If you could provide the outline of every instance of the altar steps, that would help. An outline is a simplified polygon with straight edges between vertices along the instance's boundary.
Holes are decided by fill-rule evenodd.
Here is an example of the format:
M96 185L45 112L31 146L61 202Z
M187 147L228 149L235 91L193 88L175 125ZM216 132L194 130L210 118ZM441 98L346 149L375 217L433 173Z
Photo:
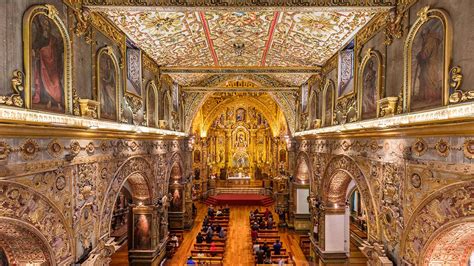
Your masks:
M216 195L223 194L255 194L264 195L265 193L265 189L263 188L242 187L241 187L220 187L216 188Z
M273 205L273 200L270 196L266 196L262 194L240 194L234 193L232 194L221 194L214 196L210 196L205 202L205 204L210 205L218 206L229 205L248 205L248 206L252 205L268 207Z

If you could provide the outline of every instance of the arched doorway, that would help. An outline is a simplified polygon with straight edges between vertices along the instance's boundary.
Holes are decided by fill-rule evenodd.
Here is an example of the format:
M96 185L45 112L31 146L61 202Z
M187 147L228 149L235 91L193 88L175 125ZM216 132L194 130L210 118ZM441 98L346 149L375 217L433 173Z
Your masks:
M5 218L0 218L0 265L56 265L56 263L51 248L39 231L20 220Z
M346 262L352 263L350 257L356 257L365 258L358 248L364 240L376 239L379 234L378 225L378 217L374 206L372 194L370 188L364 175L355 161L351 158L346 156L340 155L332 158L327 166L323 176L321 189L322 193L321 198L322 201L319 219L319 232L320 236L317 248L319 260L325 263L333 261Z

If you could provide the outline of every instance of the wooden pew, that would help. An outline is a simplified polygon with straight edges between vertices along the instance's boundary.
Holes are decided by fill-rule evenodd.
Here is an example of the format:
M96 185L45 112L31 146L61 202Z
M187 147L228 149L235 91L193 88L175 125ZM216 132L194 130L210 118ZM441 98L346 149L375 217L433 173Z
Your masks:
M194 246L195 249L209 249L211 245L212 244L202 243L195 243ZM226 244L227 243L215 243L216 248L225 248Z
M191 253L193 257L197 257L197 254L201 253L205 255L207 257L223 257L224 255L225 250L220 250L212 251L212 252L209 250L192 250ZM212 253L217 254L214 256L212 256Z
M199 264L200 263L206 263L206 265L223 265L223 257L193 257L193 260Z

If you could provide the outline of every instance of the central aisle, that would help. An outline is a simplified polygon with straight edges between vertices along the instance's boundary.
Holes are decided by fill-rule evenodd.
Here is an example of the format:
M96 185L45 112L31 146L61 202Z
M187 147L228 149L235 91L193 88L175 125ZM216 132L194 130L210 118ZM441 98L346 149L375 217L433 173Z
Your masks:
M255 265L253 255L251 249L251 243L249 219L250 210L257 208L263 210L266 208L259 206L230 206L230 216L228 238L226 246L226 250L224 256L224 265L235 265L246 266ZM203 204L196 204L198 212L193 228L189 231L185 231L184 235L184 239L179 248L171 260L168 260L164 265L184 265L189 256L197 235L201 227L203 219L207 212L207 206ZM279 233L283 242L288 251L292 253L294 260L298 266L304 266L309 265L299 246L299 237L296 233L289 232L285 229L280 229ZM268 208L273 212L274 208Z

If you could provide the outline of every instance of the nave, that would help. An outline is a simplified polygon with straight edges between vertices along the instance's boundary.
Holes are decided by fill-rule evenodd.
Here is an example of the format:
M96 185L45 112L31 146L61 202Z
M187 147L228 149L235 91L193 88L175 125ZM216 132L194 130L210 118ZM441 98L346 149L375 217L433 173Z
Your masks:
M225 249L223 265L255 265L255 260L252 251L252 242L250 234L249 213L257 208L264 210L266 209L259 206L230 206L230 218L227 237L227 243ZM184 265L190 255L198 233L201 228L203 220L207 213L207 206L202 204L197 204L198 212L194 224L191 230L184 233L184 238L177 251L170 260L165 261L165 265ZM310 265L306 259L299 245L299 241L300 235L283 229L279 229L280 240L284 243L286 249L292 254L295 265ZM276 217L275 224L278 224L278 217ZM268 208L274 213L274 208Z

